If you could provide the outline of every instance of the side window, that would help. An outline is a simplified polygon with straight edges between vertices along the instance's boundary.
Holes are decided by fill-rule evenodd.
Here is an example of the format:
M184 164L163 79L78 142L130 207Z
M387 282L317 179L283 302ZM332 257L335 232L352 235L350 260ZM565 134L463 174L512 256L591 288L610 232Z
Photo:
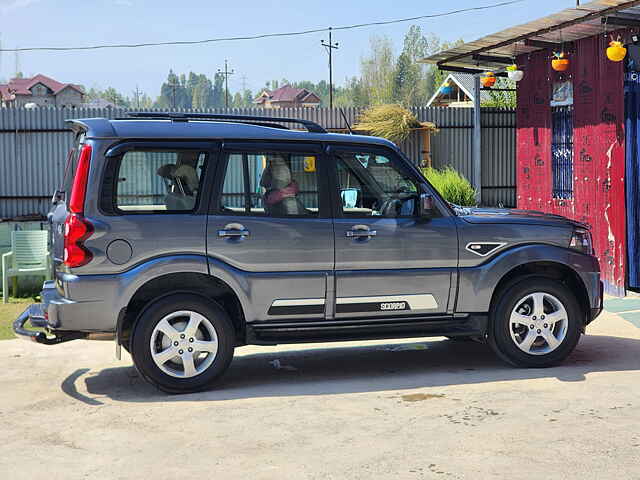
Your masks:
M186 212L195 210L201 188L201 181L207 161L207 154L203 152L182 150L133 150L125 153L120 162L117 173L115 200L116 208L123 212Z
M336 165L338 177L338 184L343 214L350 216L361 216L409 217L416 215L420 190L414 179L395 166L390 159L382 155L370 153L342 153L336 156Z
M317 159L316 155L295 153L260 153L252 152L250 153L233 153L229 154L220 203L220 213L278 217L287 216L318 216L318 188L316 164Z

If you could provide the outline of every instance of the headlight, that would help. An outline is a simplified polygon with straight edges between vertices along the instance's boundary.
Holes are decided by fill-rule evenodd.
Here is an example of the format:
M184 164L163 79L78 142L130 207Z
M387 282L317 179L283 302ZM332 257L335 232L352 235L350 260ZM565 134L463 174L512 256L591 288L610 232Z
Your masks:
M584 229L576 228L573 233L569 246L570 248L589 255L593 254L592 237L590 231Z

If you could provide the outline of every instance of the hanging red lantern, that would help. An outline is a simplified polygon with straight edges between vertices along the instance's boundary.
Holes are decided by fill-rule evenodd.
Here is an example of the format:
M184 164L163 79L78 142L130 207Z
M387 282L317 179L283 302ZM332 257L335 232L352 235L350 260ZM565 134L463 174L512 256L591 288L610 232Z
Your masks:
M620 62L625 58L627 51L618 37L618 40L609 42L609 46L606 50L606 54L608 59L615 62Z
M552 62L551 61L553 70L561 72L566 71L569 67L570 62L565 52L554 52Z
M496 78L494 73L490 71L483 73L483 76L480 77L480 81L483 87L489 88L493 86L496 82Z

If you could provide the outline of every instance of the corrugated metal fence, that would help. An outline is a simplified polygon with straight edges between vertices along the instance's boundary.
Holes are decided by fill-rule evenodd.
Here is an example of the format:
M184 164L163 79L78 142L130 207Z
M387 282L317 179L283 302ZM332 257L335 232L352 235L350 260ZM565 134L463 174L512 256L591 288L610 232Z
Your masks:
M126 116L126 109L20 109L0 108L0 219L36 213L43 214L47 212L52 191L61 183L67 153L72 145L72 136L65 124L65 119L99 117L114 118ZM515 110L493 109L482 109L482 205L515 206ZM471 179L472 169L472 142L473 109L457 108L415 108L414 112L420 120L434 122L440 131L431 136L431 155L433 166L439 168L449 165ZM210 110L211 113L282 116L313 120L329 129L345 129L345 123L338 109L320 108L316 109L292 108L265 111L259 108ZM414 162L420 163L423 137L417 131L399 146ZM351 124L355 123L360 110L356 108L345 108L344 113Z

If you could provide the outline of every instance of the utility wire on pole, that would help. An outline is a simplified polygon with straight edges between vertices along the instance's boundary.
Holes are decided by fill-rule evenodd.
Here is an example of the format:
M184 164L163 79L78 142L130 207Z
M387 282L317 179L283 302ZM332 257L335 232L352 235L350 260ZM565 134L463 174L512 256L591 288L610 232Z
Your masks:
M329 86L330 108L333 108L333 92L332 69L332 51L339 48L338 42L332 43L332 27L329 27L329 40L326 44L324 40L321 40L321 46L325 47L328 52L329 60Z
M228 108L229 93L228 86L228 79L229 75L231 75L235 73L236 72L232 69L230 72L228 69L228 62L225 58L224 72L221 68L217 70L218 74L224 75L225 79L225 108Z

